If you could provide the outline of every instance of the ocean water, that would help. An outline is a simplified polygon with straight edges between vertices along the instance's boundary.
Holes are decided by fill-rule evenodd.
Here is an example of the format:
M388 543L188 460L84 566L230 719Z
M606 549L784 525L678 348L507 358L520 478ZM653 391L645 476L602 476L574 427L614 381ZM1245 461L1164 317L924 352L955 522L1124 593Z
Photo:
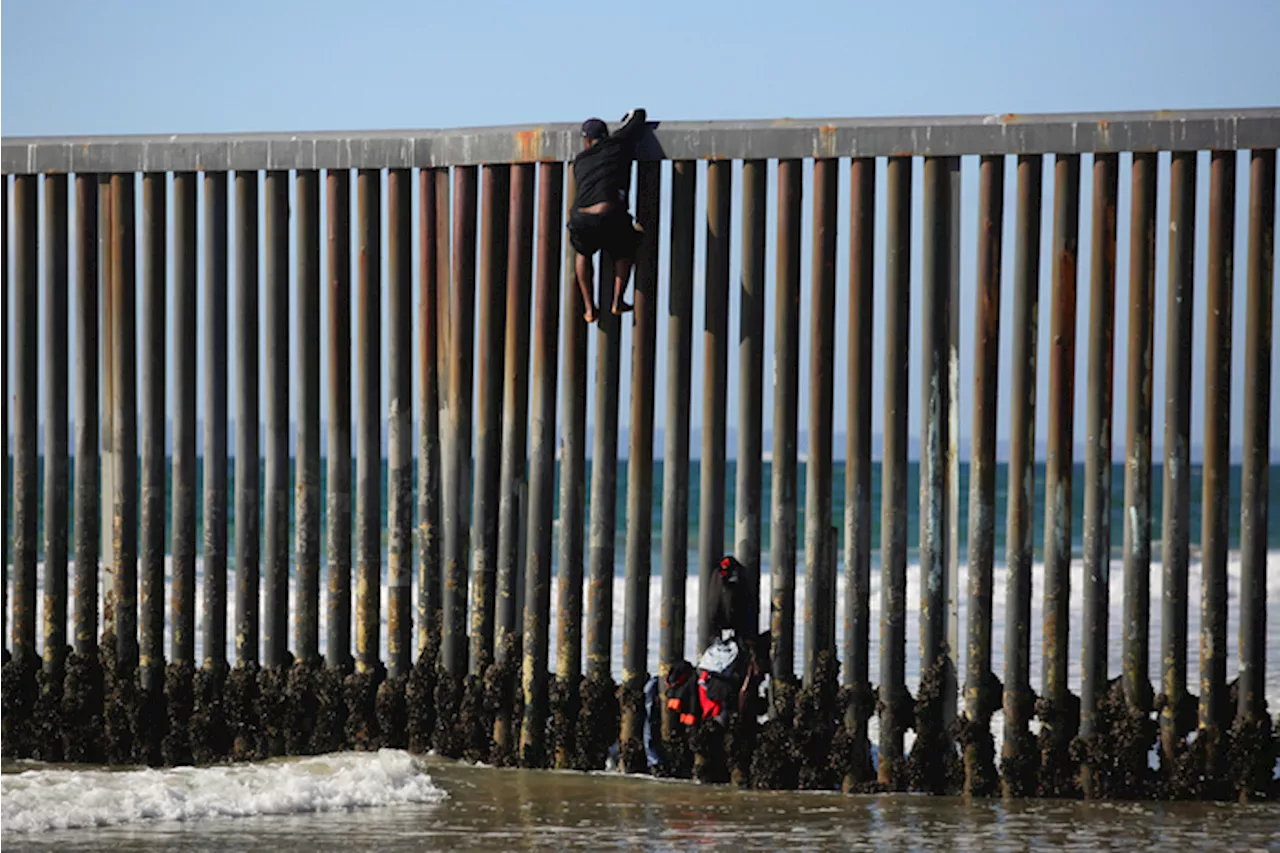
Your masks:
M0 777L3 842L6 851L182 851L186 853L271 850L280 853L328 851L608 851L612 850L799 851L1093 851L1272 851L1280 849L1280 807L1274 804L1155 803L1093 803L1058 801L978 801L915 795L849 796L825 793L756 792L639 777L495 769L385 751L374 754L341 754L229 768L139 770L65 769L7 762Z

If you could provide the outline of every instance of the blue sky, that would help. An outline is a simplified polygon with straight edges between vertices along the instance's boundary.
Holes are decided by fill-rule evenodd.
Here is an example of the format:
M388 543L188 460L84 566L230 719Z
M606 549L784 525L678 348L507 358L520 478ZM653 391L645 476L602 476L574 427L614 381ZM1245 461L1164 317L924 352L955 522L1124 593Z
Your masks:
M8 0L3 6L0 53L4 135L412 128L577 120L594 113L613 121L632 105L645 105L656 119L702 119L1080 111L1275 105L1280 99L1275 61L1280 5L1270 0L1195 2L960 3L915 2L909 5L850 3L609 4L233 2L211 4ZM1115 445L1123 445L1127 313L1128 159L1122 160L1117 295ZM1204 271L1207 236L1208 160L1200 156L1193 441L1203 432ZM1232 444L1240 444L1242 419L1247 162L1240 161ZM1089 159L1083 162L1076 440L1083 440L1088 288ZM1008 171L999 434L1007 438L1014 175ZM1155 393L1163 401L1167 249L1167 167L1162 162L1157 281ZM976 163L964 162L961 293L972 294L975 263ZM961 296L961 437L969 434L973 349L972 298ZM1041 285L1039 440L1046 434L1048 268ZM875 431L881 431L882 291L877 293ZM838 312L847 317L847 233L840 234ZM912 350L911 432L919 425L919 353ZM1046 162L1045 248L1050 238L1051 173ZM840 228L847 228L847 169L842 171ZM844 428L844 381L837 381L837 431ZM694 394L699 395L701 341L695 341ZM624 337L624 402L631 335ZM698 226L698 287L701 293L702 226ZM913 325L919 329L918 254ZM1280 418L1274 419L1270 445L1280 447ZM1165 418L1159 405L1154 426L1158 444ZM842 327L836 357L842 365L847 345ZM660 340L659 376L665 375L663 335ZM730 388L737 383L736 364L730 359ZM1280 363L1273 349L1273 374L1280 378ZM773 395L766 389L766 429ZM738 327L736 287L731 324ZM740 250L734 233L734 276ZM804 269L807 313L808 250Z

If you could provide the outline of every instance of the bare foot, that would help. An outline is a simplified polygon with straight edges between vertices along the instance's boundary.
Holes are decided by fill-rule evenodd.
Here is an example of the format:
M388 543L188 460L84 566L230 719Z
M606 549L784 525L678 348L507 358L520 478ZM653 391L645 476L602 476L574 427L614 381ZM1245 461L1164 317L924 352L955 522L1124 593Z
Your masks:
M619 301L614 303L612 307L612 314L619 315L633 311L633 305L628 303Z
M587 324L594 324L597 319L597 315L595 307L593 305L589 305L584 313L583 318Z

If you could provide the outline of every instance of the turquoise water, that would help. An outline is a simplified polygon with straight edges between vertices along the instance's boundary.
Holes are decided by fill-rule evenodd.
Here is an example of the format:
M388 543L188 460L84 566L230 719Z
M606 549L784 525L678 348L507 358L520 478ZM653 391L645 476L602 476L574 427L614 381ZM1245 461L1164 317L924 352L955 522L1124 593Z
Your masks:
M1114 557L1121 556L1124 503L1124 465L1114 464L1111 476L1111 550ZM1008 465L1000 462L996 471L996 559L1003 562L1006 546L1008 487ZM916 560L919 534L919 463L911 462L908 468L908 560ZM626 519L627 460L618 460L615 547L621 572ZM1074 468L1072 528L1073 554L1081 555L1083 530L1084 466L1078 463ZM654 462L653 493L651 504L652 542L655 553L661 548L663 503L662 498L664 466L661 460ZM1195 549L1201 540L1202 466L1192 465L1190 492L1190 541ZM698 506L702 472L696 459L689 466L689 547L696 550L699 531ZM726 461L725 547L733 547L736 492L736 461ZM1044 538L1044 464L1038 463L1035 472L1035 527L1036 559L1040 559ZM1159 559L1163 481L1162 465L1154 465L1152 491L1154 558ZM1231 466L1230 547L1239 548L1241 467ZM880 511L881 489L880 464L875 462L872 471L872 559L877 561L880 544ZM834 462L832 525L843 530L845 499L845 463ZM771 537L770 513L772 486L771 464L763 463L762 546L767 561ZM960 559L965 560L968 526L969 464L960 463ZM799 543L803 543L806 486L805 467L801 462L798 477ZM1269 512L1267 538L1268 550L1280 550L1280 511ZM387 462L381 462L383 542L385 550L387 507ZM1280 499L1280 466L1270 467L1270 495ZM171 537L171 482L166 483L166 541ZM235 543L235 505L228 508L228 543ZM197 512L197 543L203 544L203 506ZM228 495L234 495L235 478L232 470L228 478ZM197 495L202 494L202 470L197 468ZM587 462L587 497L589 506L591 461ZM290 542L293 542L294 506L290 507ZM322 462L321 493L326 487L326 474ZM43 463L40 467L40 493L43 497ZM558 518L559 485L557 465L556 501ZM322 499L322 528L328 528ZM290 461L290 481L292 485L295 465ZM43 504L39 520L43 531ZM265 476L260 465L260 485Z

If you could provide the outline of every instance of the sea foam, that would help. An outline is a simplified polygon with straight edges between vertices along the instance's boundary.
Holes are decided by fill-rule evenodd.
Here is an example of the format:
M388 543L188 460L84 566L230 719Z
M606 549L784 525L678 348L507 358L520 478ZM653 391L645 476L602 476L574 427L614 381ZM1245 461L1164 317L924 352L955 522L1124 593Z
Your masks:
M436 786L418 759L400 750L382 750L376 753L347 753L258 763L197 768L137 769L116 771L42 767L0 775L0 809L4 834L120 825L146 821L193 821L205 819L298 814L408 804L434 804L446 799L446 793Z

